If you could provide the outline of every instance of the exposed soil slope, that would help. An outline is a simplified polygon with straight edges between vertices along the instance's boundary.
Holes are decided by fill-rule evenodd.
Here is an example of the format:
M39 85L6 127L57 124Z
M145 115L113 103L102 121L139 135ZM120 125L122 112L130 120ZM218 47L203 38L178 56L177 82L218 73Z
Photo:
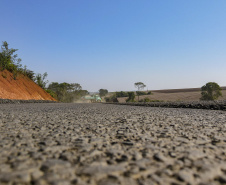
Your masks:
M20 73L15 81L13 78L13 74L6 70L0 72L0 99L9 99L28 100L32 100L30 99L39 100L50 100L57 101L53 98L46 92L40 87L27 77L21 74Z

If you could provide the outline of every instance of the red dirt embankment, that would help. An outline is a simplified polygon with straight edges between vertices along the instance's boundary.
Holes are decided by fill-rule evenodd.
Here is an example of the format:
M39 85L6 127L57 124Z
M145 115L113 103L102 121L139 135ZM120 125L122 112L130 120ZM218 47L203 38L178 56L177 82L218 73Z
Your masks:
M8 99L27 100L32 100L30 99L37 100L48 100L57 101L52 97L48 94L48 93L30 79L27 77L21 74L19 74L15 81L13 78L13 74L6 70L2 71L0 71L0 99Z

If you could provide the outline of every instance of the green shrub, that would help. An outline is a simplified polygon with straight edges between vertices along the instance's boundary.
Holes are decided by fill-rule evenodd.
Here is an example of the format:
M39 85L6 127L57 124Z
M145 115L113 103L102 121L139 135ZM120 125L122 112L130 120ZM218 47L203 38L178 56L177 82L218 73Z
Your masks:
M45 91L49 94L55 99L57 100L57 96L55 92L51 90L47 89Z
M105 97L105 101L108 102L118 102L116 95L117 94L113 94L113 95L109 97Z
M133 92L128 92L128 96L129 96L127 100L125 101L128 102L135 102L135 93Z
M19 74L23 74L29 78L34 81L34 72L26 69L26 66L24 66L24 70L22 67L21 60L20 58L17 58L17 54L14 53L18 50L16 49L9 49L9 44L5 41L4 41L1 47L0 56L0 70L2 71L6 69L7 70L14 74L12 75L15 81L18 75Z
M110 97L106 97L104 98L106 102L110 102Z
M143 91L136 91L136 94L139 96L143 95L147 95L147 93Z
M163 102L163 100L152 100L147 97L138 101L141 102Z
M121 92L116 92L116 97L128 97L128 93L123 91L119 91Z
M206 101L212 100L216 100L221 96L222 96L221 88L217 83L213 82L208 82L206 85L202 86L201 91L202 91L201 93L202 97L199 99L204 100L208 100Z
M61 102L73 102L88 94L88 91L86 90L82 90L82 88L80 84L76 83L70 83L70 84L65 82L61 83L55 82L51 82L53 83L50 83L47 89L56 94L56 99Z
M48 80L46 80L46 79L48 75L46 71L43 75L39 73L37 74L36 75L34 79L36 84L40 86L41 88L45 89L46 87L47 82L48 84Z
M108 90L106 89L100 89L99 92L100 97L102 97L108 94Z
M22 73L29 78L34 81L35 73L34 72L30 70L27 70Z
M152 94L151 91L145 92L147 91L136 91L137 96L147 95L151 95Z
M143 102L150 102L151 100L150 99L146 97L146 98L143 99Z

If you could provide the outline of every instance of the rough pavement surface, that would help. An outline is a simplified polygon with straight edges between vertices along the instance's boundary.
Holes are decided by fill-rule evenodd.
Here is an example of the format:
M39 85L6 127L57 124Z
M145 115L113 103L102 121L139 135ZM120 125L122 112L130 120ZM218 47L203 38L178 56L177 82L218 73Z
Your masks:
M0 105L0 184L27 184L42 185L48 184L59 185L76 184L83 185L88 184L97 185L141 185L164 184L226 184L226 111L186 109L140 107L117 105L95 104L67 104L49 103L47 104L6 104Z
M226 110L226 100L221 100L217 101L185 101L167 102L135 102L117 103L118 102L110 103L107 104L111 104L124 105L135 106L140 106L153 107L157 107L174 108L184 108L201 109L219 110Z

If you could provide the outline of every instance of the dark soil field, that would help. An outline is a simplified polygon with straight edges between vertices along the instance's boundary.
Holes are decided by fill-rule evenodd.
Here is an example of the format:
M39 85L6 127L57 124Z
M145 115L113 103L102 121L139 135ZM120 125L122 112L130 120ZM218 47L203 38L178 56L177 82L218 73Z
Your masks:
M184 109L147 107L99 104L28 103L30 104L0 104L0 185L30 184L37 185L68 185L72 184L81 185L124 185L185 184L217 184L226 184L226 112L218 110Z

